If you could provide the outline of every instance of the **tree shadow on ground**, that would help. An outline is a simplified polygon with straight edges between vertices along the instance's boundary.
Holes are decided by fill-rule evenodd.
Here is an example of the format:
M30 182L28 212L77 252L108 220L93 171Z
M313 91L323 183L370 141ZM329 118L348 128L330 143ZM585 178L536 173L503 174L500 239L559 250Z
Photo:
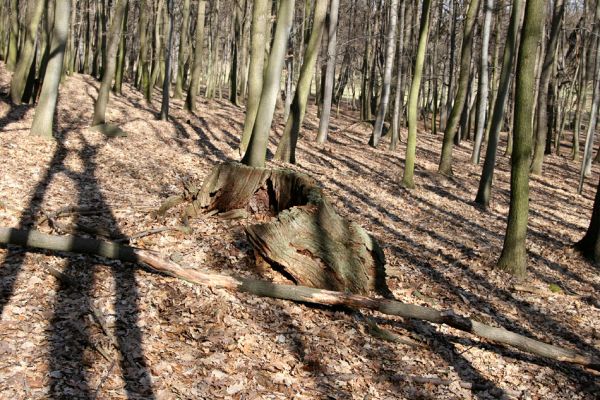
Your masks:
M60 253L65 259L64 277L73 277L77 287L61 280L56 296L56 303L52 320L48 330L50 379L49 384L49 397L57 399L78 397L92 399L97 397L97 389L92 388L88 370L90 360L88 356L96 347L93 343L86 320L90 312L94 269L89 267L89 261L82 261L80 257ZM110 262L114 282L115 292L114 304L115 322L114 334L115 362L119 363L127 398L154 398L151 386L151 379L143 357L141 332L137 324L139 298L136 286L134 269L117 262ZM66 133L59 137L56 149L45 175L37 185L19 222L19 228L35 229L34 221L41 212L41 205L50 185L58 173L63 173L74 182L78 190L78 206L110 210L103 196L95 176L96 165L95 158L100 145L92 146L79 134L83 147L75 153L85 165L82 172L71 171L64 163L70 152L62 143L72 134ZM14 286L27 254L20 249L15 250L11 247L0 270L0 280L3 284L0 302L0 313L12 295ZM121 237L114 214L104 212L101 224L113 229L115 235Z

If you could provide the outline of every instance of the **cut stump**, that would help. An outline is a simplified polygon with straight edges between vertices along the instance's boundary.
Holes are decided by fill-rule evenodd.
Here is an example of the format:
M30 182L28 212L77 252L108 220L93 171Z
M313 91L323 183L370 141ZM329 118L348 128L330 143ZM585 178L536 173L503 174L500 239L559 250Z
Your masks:
M249 240L258 256L299 285L332 290L364 294L374 289L384 295L390 294L385 284L384 255L376 240L360 226L339 215L332 206L315 180L304 174L288 169L253 168L237 163L225 163L215 167L199 191L186 214L196 214L214 211L221 213L237 210L245 210L250 214L266 214L272 217L269 222L251 225L245 228Z

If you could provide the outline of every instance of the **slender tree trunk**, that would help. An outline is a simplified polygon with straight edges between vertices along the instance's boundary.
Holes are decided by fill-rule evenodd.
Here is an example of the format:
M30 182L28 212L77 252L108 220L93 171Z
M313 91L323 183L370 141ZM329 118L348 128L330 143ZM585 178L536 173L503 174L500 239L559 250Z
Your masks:
M126 32L128 16L128 10L129 8L127 4L124 14L122 25L122 34L118 50L116 70L114 87L113 88L114 93L120 95L122 94L122 85L125 66L126 58L125 60L126 38Z
M151 93L150 82L150 62L148 52L148 34L150 27L148 9L148 0L140 0L140 7L139 28L140 36L140 59L138 68L141 68L140 87L139 88L144 95L146 102L150 103L152 98L148 95Z
M116 55L121 38L124 14L129 0L118 0L115 11L109 34L108 42L106 63L103 67L103 72L102 81L99 90L98 97L95 104L94 114L92 126L100 125L105 123L105 119L106 109L109 98L110 91L115 73L116 65Z
M542 172L542 167L546 145L546 139L548 135L548 118L547 111L549 86L552 75L558 41L565 9L564 0L555 0L549 40L547 44L541 71L537 103L537 125L536 138L533 159L530 172L534 175L540 175Z
M377 147L381 137L383 126L387 113L391 88L392 68L393 68L396 45L396 32L398 9L398 0L391 0L390 7L390 16L386 42L386 48L383 80L380 100L377 115L371 137L369 143L372 147Z
M6 63L7 69L12 72L16 66L17 62L18 54L18 45L19 23L19 0L10 0L10 17L9 38L8 53Z
M152 98L153 89L159 80L158 78L159 76L161 64L161 41L160 30L163 11L164 0L158 0L155 19L154 32L153 60L151 73L150 74L150 81L147 90L146 97L148 102L150 102Z
M327 64L325 76L325 83L323 91L323 104L319 124L319 128L317 138L317 143L325 143L327 139L331 110L336 63L338 14L339 6L339 0L331 0L329 15L327 54Z
M277 16L275 32L268 63L264 78L263 87L254 124L252 133L247 150L241 162L253 167L263 167L265 162L268 139L276 103L289 35L293 21L294 11L294 0L280 0Z
M239 150L241 156L245 153L253 130L259 104L260 103L263 81L266 39L266 32L268 28L268 20L270 16L269 9L269 0L254 0L253 5L250 44L250 62L248 76L248 98L246 108L246 113L244 123L244 127Z
M399 22L398 54L397 78L392 121L392 130L389 150L396 150L397 144L400 138L400 122L402 111L402 104L404 100L404 94L402 86L404 81L402 79L403 71L404 36L406 1L400 1Z
M461 114L465 105L468 93L469 80L471 59L472 55L473 33L477 15L480 0L470 0L464 25L460 64L460 68L457 92L455 98L453 106L447 124L445 128L442 151L439 165L438 172L445 175L452 175L452 151L454 138L457 132Z
M509 92L511 77L511 73L517 48L517 39L521 25L523 5L523 0L513 0L511 15L508 29L508 33L503 55L502 67L498 89L491 118L490 130L484 163L478 190L475 202L479 204L484 208L488 207L490 201L494 170L500 131L502 126L505 108Z
M423 0L422 7L419 36L412 81L409 95L407 108L408 120L408 133L404 173L403 172L402 185L410 190L415 187L414 182L414 169L416 148L418 100L423 70L423 66L425 58L429 31L431 0Z
M480 160L480 153L483 137L485 125L486 113L488 106L489 85L488 74L488 69L489 43L492 20L492 13L494 5L494 0L484 0L484 22L482 34L482 41L478 96L479 98L477 112L477 127L471 161L474 164L478 164Z
M41 136L51 138L52 136L54 116L58 95L58 90L63 68L64 57L68 36L68 29L71 0L55 0L54 22L50 47L50 54L45 73L40 98L35 113L30 132L31 135Z
M174 98L179 99L183 98L183 89L185 82L185 65L187 57L189 26L190 0L183 0L182 17L182 22L180 34L178 57L178 66L175 85Z
M174 17L173 4L174 0L167 0L167 5L169 32L167 42L165 48L165 77L163 82L162 97L162 101L160 115L160 120L168 120L169 112L170 87L171 79L171 58L173 43Z
M23 96L34 58L35 46L38 26L45 6L45 0L30 0L28 6L29 7L24 41L20 56L13 75L10 89L11 99L14 104L20 104L23 100ZM33 67L35 72L35 63Z
M204 31L206 0L199 0L198 4L196 26L194 55L191 79L186 98L185 109L193 113L196 111L196 98L199 91L202 63L202 59L204 39Z
M327 0L316 0L311 34L306 49L300 74L291 108L291 112L288 118L275 155L276 160L292 163L296 163L295 154L296 146L302 122L304 118L312 77L312 72L315 67L322 37L328 2Z
M532 114L534 105L536 50L541 37L546 8L543 0L527 0L517 63L516 88L513 135L514 141L511 163L511 186L510 205L506 233L502 251L497 267L521 278L526 275L527 259L526 243L529 203L529 167L531 158L533 129L532 122Z
M86 0L85 13L85 17L86 25L85 29L84 48L83 56L84 56L82 72L85 74L90 74L90 60L92 44L91 41L91 31L92 27L91 12L91 0Z
M239 105L238 101L239 71L239 65L238 61L239 55L239 47L241 43L242 15L242 7L241 0L234 0L233 5L234 9L234 14L233 29L234 29L231 47L230 83L229 99L235 106Z
M583 185L585 176L589 176L591 172L592 156L594 136L597 121L598 109L600 105L600 56L596 56L596 64L594 76L594 84L592 105L591 106L590 119L587 132L582 161L579 180L578 193L581 194L583 189ZM600 50L600 40L596 40L598 53ZM600 2L598 7L600 11Z

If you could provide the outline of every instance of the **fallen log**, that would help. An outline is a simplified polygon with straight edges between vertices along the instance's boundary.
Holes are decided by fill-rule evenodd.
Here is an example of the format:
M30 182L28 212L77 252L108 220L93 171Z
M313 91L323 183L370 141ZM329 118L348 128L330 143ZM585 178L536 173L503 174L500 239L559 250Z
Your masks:
M377 311L384 314L422 320L437 324L443 324L491 341L512 346L522 351L554 360L576 364L600 371L600 359L577 351L545 343L504 329L487 325L457 314L451 310L440 311L432 308L409 304L394 300L372 298L360 295L300 286L277 284L261 280L249 279L212 273L186 268L167 260L159 254L155 252L98 240L78 237L49 235L33 230L23 230L0 227L0 243L41 249L98 255L107 258L137 263L143 263L153 270L191 283L267 297L330 306L344 306L357 309L367 309Z

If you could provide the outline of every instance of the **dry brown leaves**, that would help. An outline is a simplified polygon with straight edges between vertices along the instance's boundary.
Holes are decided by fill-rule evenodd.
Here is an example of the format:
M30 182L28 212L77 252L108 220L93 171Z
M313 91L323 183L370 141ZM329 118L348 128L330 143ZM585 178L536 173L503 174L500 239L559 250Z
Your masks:
M577 367L553 363L474 339L449 328L387 318L377 320L382 327L428 340L424 349L385 342L370 335L362 315L194 286L125 265L89 257L0 248L0 275L2 284L0 334L0 397L16 399L55 398L309 399L482 398L593 398L598 388L595 376ZM582 235L588 222L597 174L586 185L583 197L575 195L578 164L561 157L547 156L544 176L533 178L529 243L530 255L530 285L538 292L514 291L510 277L491 269L501 248L508 205L508 158L500 156L491 211L484 212L472 206L480 167L469 165L469 142L455 150L455 178L447 181L427 171L435 171L441 138L420 131L417 159L417 188L409 193L398 185L403 165L403 150L390 153L385 140L378 150L367 147L369 128L358 124L341 133L357 116L346 111L333 118L329 144L317 146L313 142L318 121L310 106L298 153L298 169L318 178L340 211L363 225L378 238L386 253L389 286L400 300L441 308L451 307L480 320L547 341L599 354L598 271L569 247ZM60 140L55 143L27 136L34 110L28 106L13 107L3 98L0 104L0 152L3 172L0 184L0 225L34 227L44 213L69 205L109 210L103 214L69 218L85 225L108 230L113 235L130 235L149 229L180 224L174 212L161 222L148 215L168 196L181 192L181 178L203 179L215 163L236 159L244 112L223 100L202 100L196 117L182 112L181 101L174 100L171 122L156 121L159 94L148 106L138 92L126 85L123 96L111 96L108 120L121 126L130 136L109 140L88 128L98 84L88 76L68 77L61 89L56 125ZM259 276L243 232L244 221L194 220L192 236L170 231L140 239L133 244L169 255L185 265L250 276ZM73 286L61 282L47 272L50 267L61 271L77 283ZM7 92L10 75L1 67L0 90ZM558 285L562 291L553 294L549 285ZM281 133L281 117L273 130Z

